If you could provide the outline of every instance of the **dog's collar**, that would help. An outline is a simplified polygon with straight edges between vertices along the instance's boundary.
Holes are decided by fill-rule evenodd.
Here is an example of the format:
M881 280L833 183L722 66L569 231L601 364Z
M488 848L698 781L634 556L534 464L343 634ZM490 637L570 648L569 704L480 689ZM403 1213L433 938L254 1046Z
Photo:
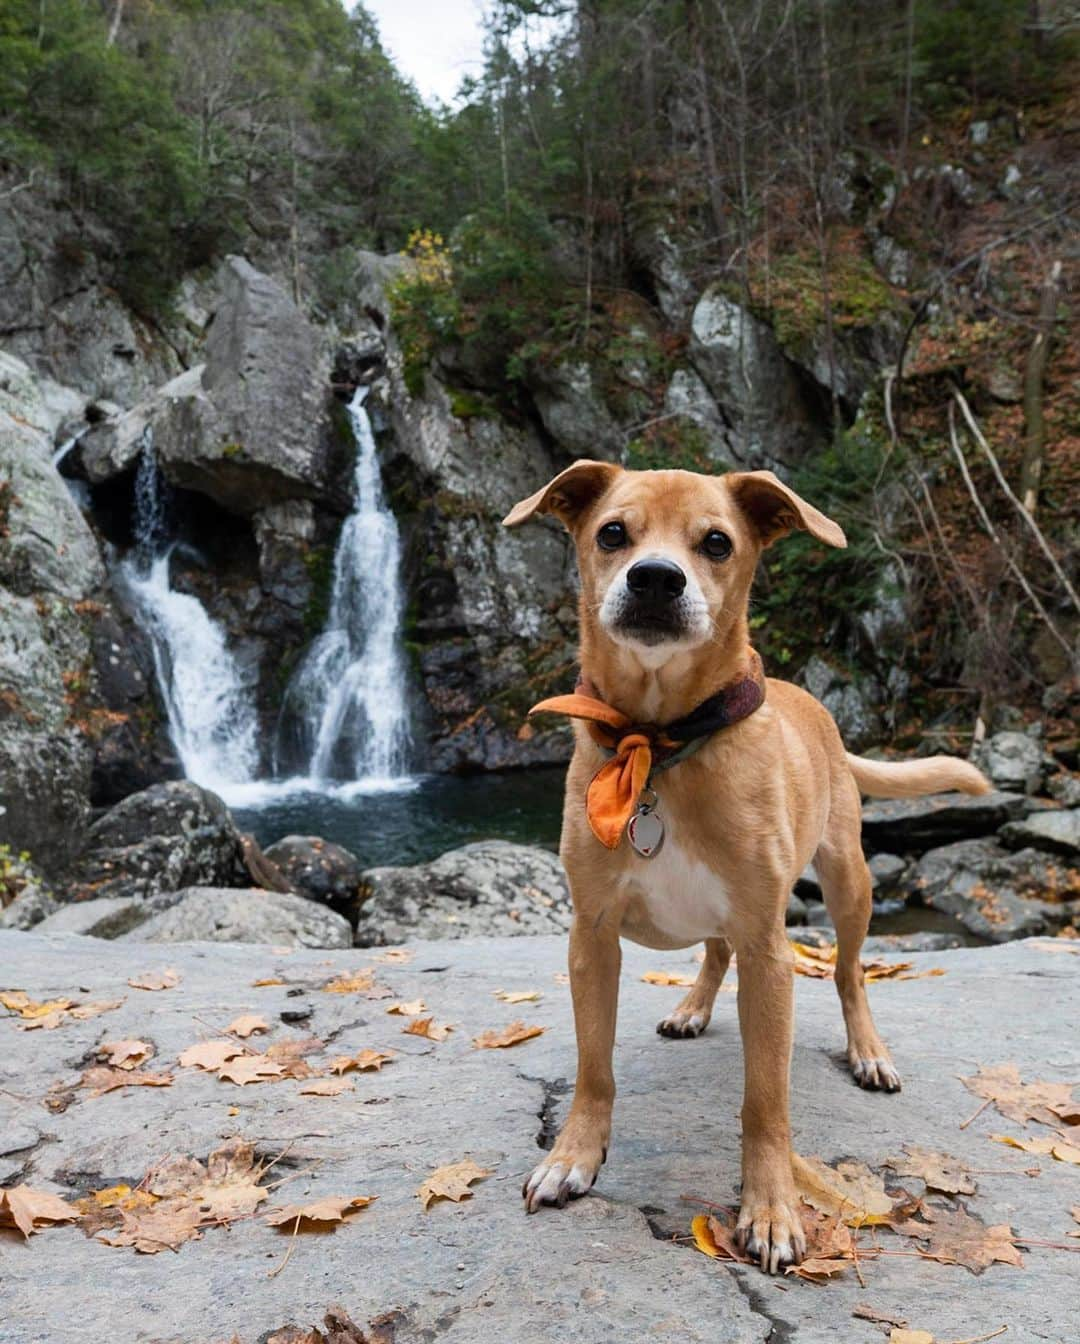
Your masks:
M747 669L740 677L696 706L689 714L664 726L634 723L628 716L601 700L585 677L580 678L573 694L546 699L534 706L528 713L553 712L583 720L591 737L609 758L593 778L587 791L586 812L593 833L608 849L616 848L641 795L654 773L670 768L696 752L716 732L749 716L765 701L765 682L761 660L754 649L748 649Z

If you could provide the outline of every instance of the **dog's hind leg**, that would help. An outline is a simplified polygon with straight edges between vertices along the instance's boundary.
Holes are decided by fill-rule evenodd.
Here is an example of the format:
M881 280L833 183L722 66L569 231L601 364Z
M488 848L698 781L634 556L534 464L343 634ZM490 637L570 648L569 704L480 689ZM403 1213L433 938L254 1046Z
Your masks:
M707 938L705 942L705 957L695 983L681 1003L657 1024L657 1032L666 1037L679 1039L696 1037L704 1032L710 1020L715 999L727 970L732 953L731 945L726 938Z
M870 875L862 852L860 840L861 811L858 793L851 778L834 782L833 801L825 835L813 861L822 888L825 904L837 931L836 986L841 1002L847 1035L847 1056L855 1081L863 1088L893 1092L901 1089L901 1079L874 1024L866 994L860 952L869 924L872 903Z

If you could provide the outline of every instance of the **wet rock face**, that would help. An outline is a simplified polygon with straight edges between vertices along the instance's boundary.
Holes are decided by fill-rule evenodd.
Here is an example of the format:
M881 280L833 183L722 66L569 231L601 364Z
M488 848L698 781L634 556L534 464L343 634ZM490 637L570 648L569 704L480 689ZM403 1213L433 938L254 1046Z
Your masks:
M72 879L76 897L121 897L140 900L192 886L234 886L248 883L240 835L226 806L216 795L186 780L155 785L118 803L90 828L85 852Z
M485 841L449 851L429 864L398 868L386 867L366 871L362 879L369 893L354 936L357 946L384 946L415 937L461 938L493 934L520 935L563 931L569 928L570 906L565 876L558 857L546 850L499 841Z

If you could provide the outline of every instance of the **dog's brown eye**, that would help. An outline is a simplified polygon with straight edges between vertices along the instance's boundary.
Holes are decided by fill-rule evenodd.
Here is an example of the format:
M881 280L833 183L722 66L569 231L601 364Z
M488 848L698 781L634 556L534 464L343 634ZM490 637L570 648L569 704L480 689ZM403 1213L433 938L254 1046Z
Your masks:
M597 537L597 542L601 549L612 551L625 546L627 541L627 533L623 524L619 522L611 522L603 526L599 531Z
M708 532L702 542L701 548L708 557L718 560L726 559L732 552L733 547L730 539L727 534L715 529Z

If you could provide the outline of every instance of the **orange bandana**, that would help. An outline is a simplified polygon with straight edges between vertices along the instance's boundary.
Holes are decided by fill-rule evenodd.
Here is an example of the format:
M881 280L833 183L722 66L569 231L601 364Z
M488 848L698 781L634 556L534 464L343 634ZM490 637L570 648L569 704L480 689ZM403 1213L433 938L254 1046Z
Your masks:
M593 741L614 754L593 777L587 790L586 815L594 835L609 849L616 848L655 767L662 768L686 745L706 738L721 727L728 726L756 710L764 700L764 681L760 659L752 649L749 673L702 703L690 714L663 729L650 725L635 724L624 714L592 694L589 684L581 681L575 693L546 699L533 706L529 713L552 712L583 720Z

